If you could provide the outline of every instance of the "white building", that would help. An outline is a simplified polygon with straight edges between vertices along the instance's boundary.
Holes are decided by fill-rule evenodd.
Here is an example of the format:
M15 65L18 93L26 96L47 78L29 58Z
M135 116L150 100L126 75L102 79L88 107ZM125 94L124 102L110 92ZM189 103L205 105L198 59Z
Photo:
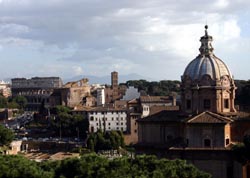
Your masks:
M97 106L104 106L105 102L105 93L104 88L98 88L97 91Z
M99 130L100 129L104 131L110 131L112 130L126 132L127 130L127 115L126 110L110 108L99 107L101 108L96 108L92 110L87 112L87 116L89 121L89 131L91 132L95 132Z

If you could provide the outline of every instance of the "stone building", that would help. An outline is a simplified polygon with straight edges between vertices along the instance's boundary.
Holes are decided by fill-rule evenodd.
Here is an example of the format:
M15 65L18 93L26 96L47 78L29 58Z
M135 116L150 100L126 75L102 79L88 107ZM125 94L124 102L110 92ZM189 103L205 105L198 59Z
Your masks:
M45 105L45 106L49 106L49 98L52 93L53 93L54 89L61 88L63 84L61 78L57 77L35 77L30 79L22 78L15 78L11 79L12 83L11 89L12 95L13 97L18 96L25 96L28 102L27 105L25 109L28 110L34 111L38 111L42 103L46 104Z
M109 105L114 103L117 100L121 99L122 97L125 93L127 89L127 87L125 86L119 86L118 79L118 72L115 71L111 73L111 86L109 86L105 87L104 92L105 97L104 102L105 100L105 105Z
M200 54L188 64L181 78L181 107L180 111L162 111L137 120L138 124L138 139L137 152L146 153L154 153L160 156L185 159L194 164L201 169L210 173L215 177L225 178L232 177L242 177L242 167L234 160L230 151L231 146L236 141L242 141L243 133L250 131L249 125L249 119L243 118L237 112L234 106L235 93L236 87L231 74L227 66L222 60L215 56L211 42L214 39L208 35L207 28L205 25L205 35L201 37L201 47L199 48ZM245 124L244 131L240 132L240 124L243 125ZM201 156L191 156L196 153ZM235 135L236 133L240 133L238 138ZM212 163L218 166L211 166Z
M137 120L153 114L168 110L169 111L174 111L179 110L179 106L176 106L176 100L175 96L140 96L139 98L135 98L127 102L128 120L127 124L128 126L127 133L123 136L125 136L125 143L128 144L136 144L138 141L138 127Z
M66 83L63 87L55 90L54 91L50 98L50 106L51 106L61 105L73 108L77 106L78 105L83 105L83 101L88 101L87 105L92 104L88 102L95 102L94 99L86 98L86 96L90 96L90 87L88 84L88 79L84 79L86 78L80 80Z
M112 101L113 101L119 98L118 91L119 93L118 88L119 90L118 76L118 72L114 71L111 73L111 87L113 91L113 96Z

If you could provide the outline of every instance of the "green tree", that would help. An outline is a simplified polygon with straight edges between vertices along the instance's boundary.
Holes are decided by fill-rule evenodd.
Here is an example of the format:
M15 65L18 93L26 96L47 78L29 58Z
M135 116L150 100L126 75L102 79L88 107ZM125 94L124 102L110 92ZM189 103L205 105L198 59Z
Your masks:
M56 130L56 131L58 134L58 136L61 132L61 136L70 136L84 138L82 139L86 138L89 125L88 119L83 117L85 116L81 115L73 115L68 113L70 113L69 110L64 107L58 107L57 113L58 113L55 117L55 119L51 119L51 125L52 129Z
M54 114L66 113L70 113L71 109L65 106L59 105L56 106L56 107L52 109L54 112Z
M13 178L41 178L45 177L48 178L52 178L53 176L53 172L48 172L41 169L37 163L29 160L21 156L8 156L4 155L6 156L0 156L0 177Z
M245 135L243 139L243 143L239 144L233 146L232 150L234 155L236 159L237 160L244 165L250 163L250 135Z
M168 80L164 80L157 82L155 81L149 82L145 80L130 80L126 82L127 87L128 86L133 86L139 90L140 92L144 92L148 95L155 96L159 96L170 95L173 93L171 92L179 93L180 91L180 81L174 80L175 81Z
M20 107L16 102L12 101L10 102L8 102L7 107L11 109L16 109Z
M9 129L4 127L5 126L0 125L0 145L9 145L12 141L14 138L14 132L13 134L12 130Z
M19 106L19 108L23 110L27 104L28 103L27 99L23 96L17 96L13 98L13 101L17 103Z
M73 158L65 159L61 161L50 161L39 163L32 161L20 156L0 156L0 177L10 177L14 178L31 177L38 178L43 177L52 178L71 178L75 177L80 178L94 178L98 177L107 178L113 177L118 178L132 178L136 177L145 178L152 178L150 177L159 178L167 177L178 178L210 178L210 175L199 170L191 164L187 164L186 161L180 160L176 160L158 159L157 157L153 156L140 155L133 158L124 157L112 159L108 159L104 157L99 156L95 154L87 154L77 158Z
M123 136L122 132L118 131L110 131L104 132L100 130L99 130L95 133L91 133L88 138L87 143L88 150L89 149L93 151L94 149L97 153L100 150L110 150L112 149L117 150L121 147L125 147L124 139Z
M0 108L7 108L7 100L4 96L0 95Z

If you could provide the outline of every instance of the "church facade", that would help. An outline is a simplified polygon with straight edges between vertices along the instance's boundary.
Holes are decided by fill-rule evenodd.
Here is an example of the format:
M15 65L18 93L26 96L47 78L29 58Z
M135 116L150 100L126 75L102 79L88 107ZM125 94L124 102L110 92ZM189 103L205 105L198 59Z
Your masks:
M215 177L242 177L241 165L234 161L231 156L230 149L233 144L238 141L242 141L242 138L245 132L249 132L250 127L246 127L241 136L234 140L236 137L231 133L237 133L236 129L239 129L238 125L242 120L236 110L234 105L236 87L232 76L226 64L214 54L214 50L212 46L213 37L208 34L208 26L205 26L205 35L200 38L201 45L198 56L188 64L181 78L181 109L178 111L163 111L144 118L138 119L138 142L137 149L138 153L154 153L160 156L166 156L170 158L179 158L186 159L194 164L201 169L210 172ZM201 155L199 158L196 153ZM217 153L217 156L212 156Z

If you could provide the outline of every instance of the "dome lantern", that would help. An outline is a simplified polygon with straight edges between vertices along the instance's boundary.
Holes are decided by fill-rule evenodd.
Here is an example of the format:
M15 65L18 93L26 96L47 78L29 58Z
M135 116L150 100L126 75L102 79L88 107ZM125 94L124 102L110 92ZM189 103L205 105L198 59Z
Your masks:
M202 38L201 36L200 42L201 40L201 47L199 49L201 55L209 55L213 54L213 48L211 43L213 40L212 36L209 36L207 31L208 27L206 24L205 29L205 34Z
M207 31L208 27L206 24L205 29L205 35L201 37L200 42L201 40L201 45L199 49L200 53L197 57L188 64L184 72L183 78L184 77L189 77L192 81L196 80L200 81L204 75L208 75L213 81L220 80L223 76L227 76L228 78L232 79L231 73L225 63L220 59L214 55L213 51L214 49L211 44L213 40L212 36L209 36Z

